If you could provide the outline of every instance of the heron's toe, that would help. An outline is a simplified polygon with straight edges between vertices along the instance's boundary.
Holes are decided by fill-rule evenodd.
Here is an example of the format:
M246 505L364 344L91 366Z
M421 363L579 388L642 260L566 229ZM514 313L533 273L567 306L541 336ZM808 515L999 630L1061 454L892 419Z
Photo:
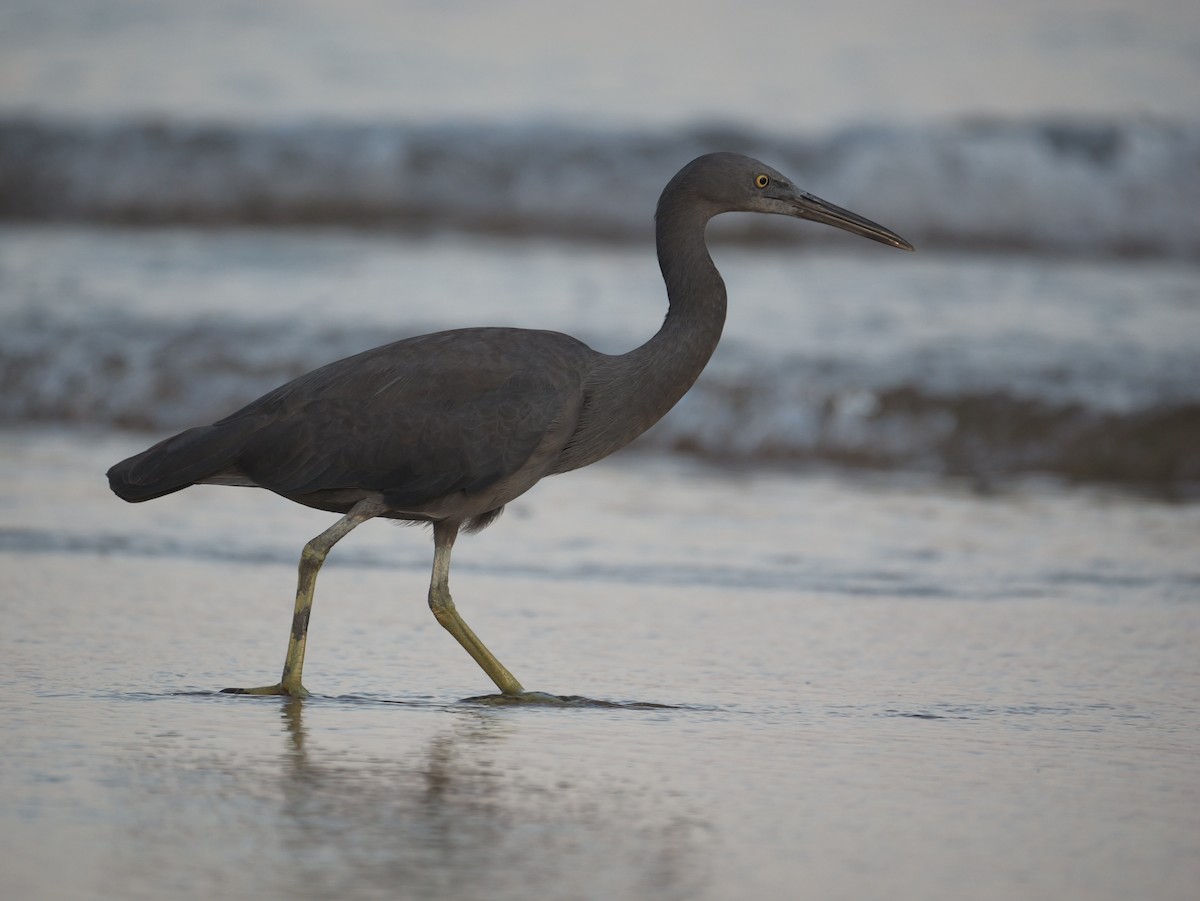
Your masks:
M299 698L309 697L309 692L301 685L289 687L280 683L274 685L249 688L228 688L222 689L221 693L241 695L274 696L285 696Z
M465 698L464 703L484 704L494 706L536 705L553 706L577 706L582 699L577 696L561 696L539 691L523 691L515 694L495 694Z

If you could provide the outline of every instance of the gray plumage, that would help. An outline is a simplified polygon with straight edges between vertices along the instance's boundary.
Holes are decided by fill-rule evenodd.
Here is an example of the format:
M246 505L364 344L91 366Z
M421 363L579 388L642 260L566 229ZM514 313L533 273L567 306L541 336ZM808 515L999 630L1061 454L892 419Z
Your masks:
M307 574L303 558L296 616L283 681L255 692L300 695L304 636L295 634L300 618L306 630L313 583L325 552L356 524L374 516L435 523L435 566L429 601L437 615L507 695L525 694L519 683L487 652L454 611L448 590L449 549L460 529L480 529L543 477L588 465L622 448L660 419L694 383L716 347L726 315L726 290L705 246L705 225L714 215L734 211L774 213L821 221L905 250L912 246L887 229L800 191L780 173L748 157L719 152L700 157L683 168L662 191L656 214L656 243L670 307L661 329L647 343L624 355L600 354L572 337L557 332L501 328L460 329L405 339L326 365L281 386L220 421L184 431L112 467L107 474L113 491L127 501L146 501L199 483L262 487L306 506L346 514L338 524L309 544L322 552Z

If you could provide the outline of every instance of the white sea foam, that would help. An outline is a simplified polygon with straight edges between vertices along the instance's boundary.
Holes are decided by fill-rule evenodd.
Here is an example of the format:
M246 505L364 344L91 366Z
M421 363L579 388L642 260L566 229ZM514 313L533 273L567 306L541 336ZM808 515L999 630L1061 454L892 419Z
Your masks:
M868 364L851 359L778 357L734 342L723 346L701 381L641 445L696 454L710 459L756 463L775 461L828 462L878 468L908 468L983 476L1030 470L1173 486L1200 483L1200 402L1194 392L1200 381L1200 359L1183 355L1125 360L1119 372L1103 359L1043 360L1039 368L1012 371L909 356ZM0 421L93 423L167 432L218 418L315 365L314 348L330 360L379 342L377 329L309 327L302 323L197 323L188 326L118 319L103 322L53 321L36 318L7 322L0 336Z
M935 126L863 127L812 137L755 134L739 129L697 128L682 132L596 132L555 126L411 125L313 123L267 126L8 118L0 120L0 215L12 219L94 220L139 223L385 224L413 229L536 234L621 240L642 239L650 229L651 199L680 164L705 151L730 148L756 155L786 171L815 193L900 229L906 238L925 245L1053 252L1186 256L1200 254L1200 124L1145 121L981 121ZM761 236L776 224L749 218L717 230L726 236Z

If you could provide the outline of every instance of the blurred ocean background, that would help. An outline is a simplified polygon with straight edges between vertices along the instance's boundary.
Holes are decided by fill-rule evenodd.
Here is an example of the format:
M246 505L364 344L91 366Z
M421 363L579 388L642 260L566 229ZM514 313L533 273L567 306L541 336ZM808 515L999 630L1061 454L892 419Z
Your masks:
M5 622L0 678L9 685L0 881L19 897L1187 898L1200 877L1200 5L1182 0L1031 0L995 4L0 0L0 559ZM324 579L365 579L357 619L337 633L337 592L319 593L308 680L319 697L299 712L206 694L277 662L296 553L328 519L255 493L197 489L147 507L128 507L110 497L102 475L109 464L180 428L210 420L313 367L390 340L441 328L490 324L555 329L622 353L650 337L666 311L652 244L655 201L672 173L697 154L730 149L760 157L817 195L897 230L918 247L903 255L836 231L765 217L724 216L708 230L731 300L723 344L692 393L631 450L510 505L508 521L459 547L460 603L530 687L679 706L644 712L465 712L456 699L486 688L422 610L430 548L424 536L392 532L339 545ZM653 598L649 635L595 647L589 668L569 655L607 608L634 637ZM774 657L748 644L751 625L738 604L752 595L773 609ZM116 841L132 820L151 853L144 860ZM402 605L422 626L373 624ZM408 772L388 748L424 743ZM59 869L47 848L78 859L78 877ZM217 876L235 846L245 867ZM151 647L174 655L145 670Z
M456 324L514 324L571 331L604 350L626 350L653 332L664 305L652 253L652 213L660 186L688 159L717 147L759 155L819 195L891 226L917 244L921 255L901 260L822 228L728 216L711 228L733 301L729 335L703 382L649 442L721 460L831 463L976 475L1038 472L1190 493L1200 475L1200 278L1200 104L1196 84L1200 16L1187 4L1023 3L989 14L932 1L918 28L909 12L851 3L830 11L777 4L614 4L584 15L535 3L430 4L7 2L0 13L0 375L5 423L81 423L161 431L207 420L314 366L389 338Z

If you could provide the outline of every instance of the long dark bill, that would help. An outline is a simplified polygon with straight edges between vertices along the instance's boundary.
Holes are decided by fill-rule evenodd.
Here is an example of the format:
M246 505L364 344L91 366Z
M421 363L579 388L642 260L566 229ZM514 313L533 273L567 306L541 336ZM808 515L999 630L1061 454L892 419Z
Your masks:
M910 243L885 227L845 209L839 207L810 194L799 194L793 202L795 209L794 216L833 226L896 248L910 251L915 250Z

